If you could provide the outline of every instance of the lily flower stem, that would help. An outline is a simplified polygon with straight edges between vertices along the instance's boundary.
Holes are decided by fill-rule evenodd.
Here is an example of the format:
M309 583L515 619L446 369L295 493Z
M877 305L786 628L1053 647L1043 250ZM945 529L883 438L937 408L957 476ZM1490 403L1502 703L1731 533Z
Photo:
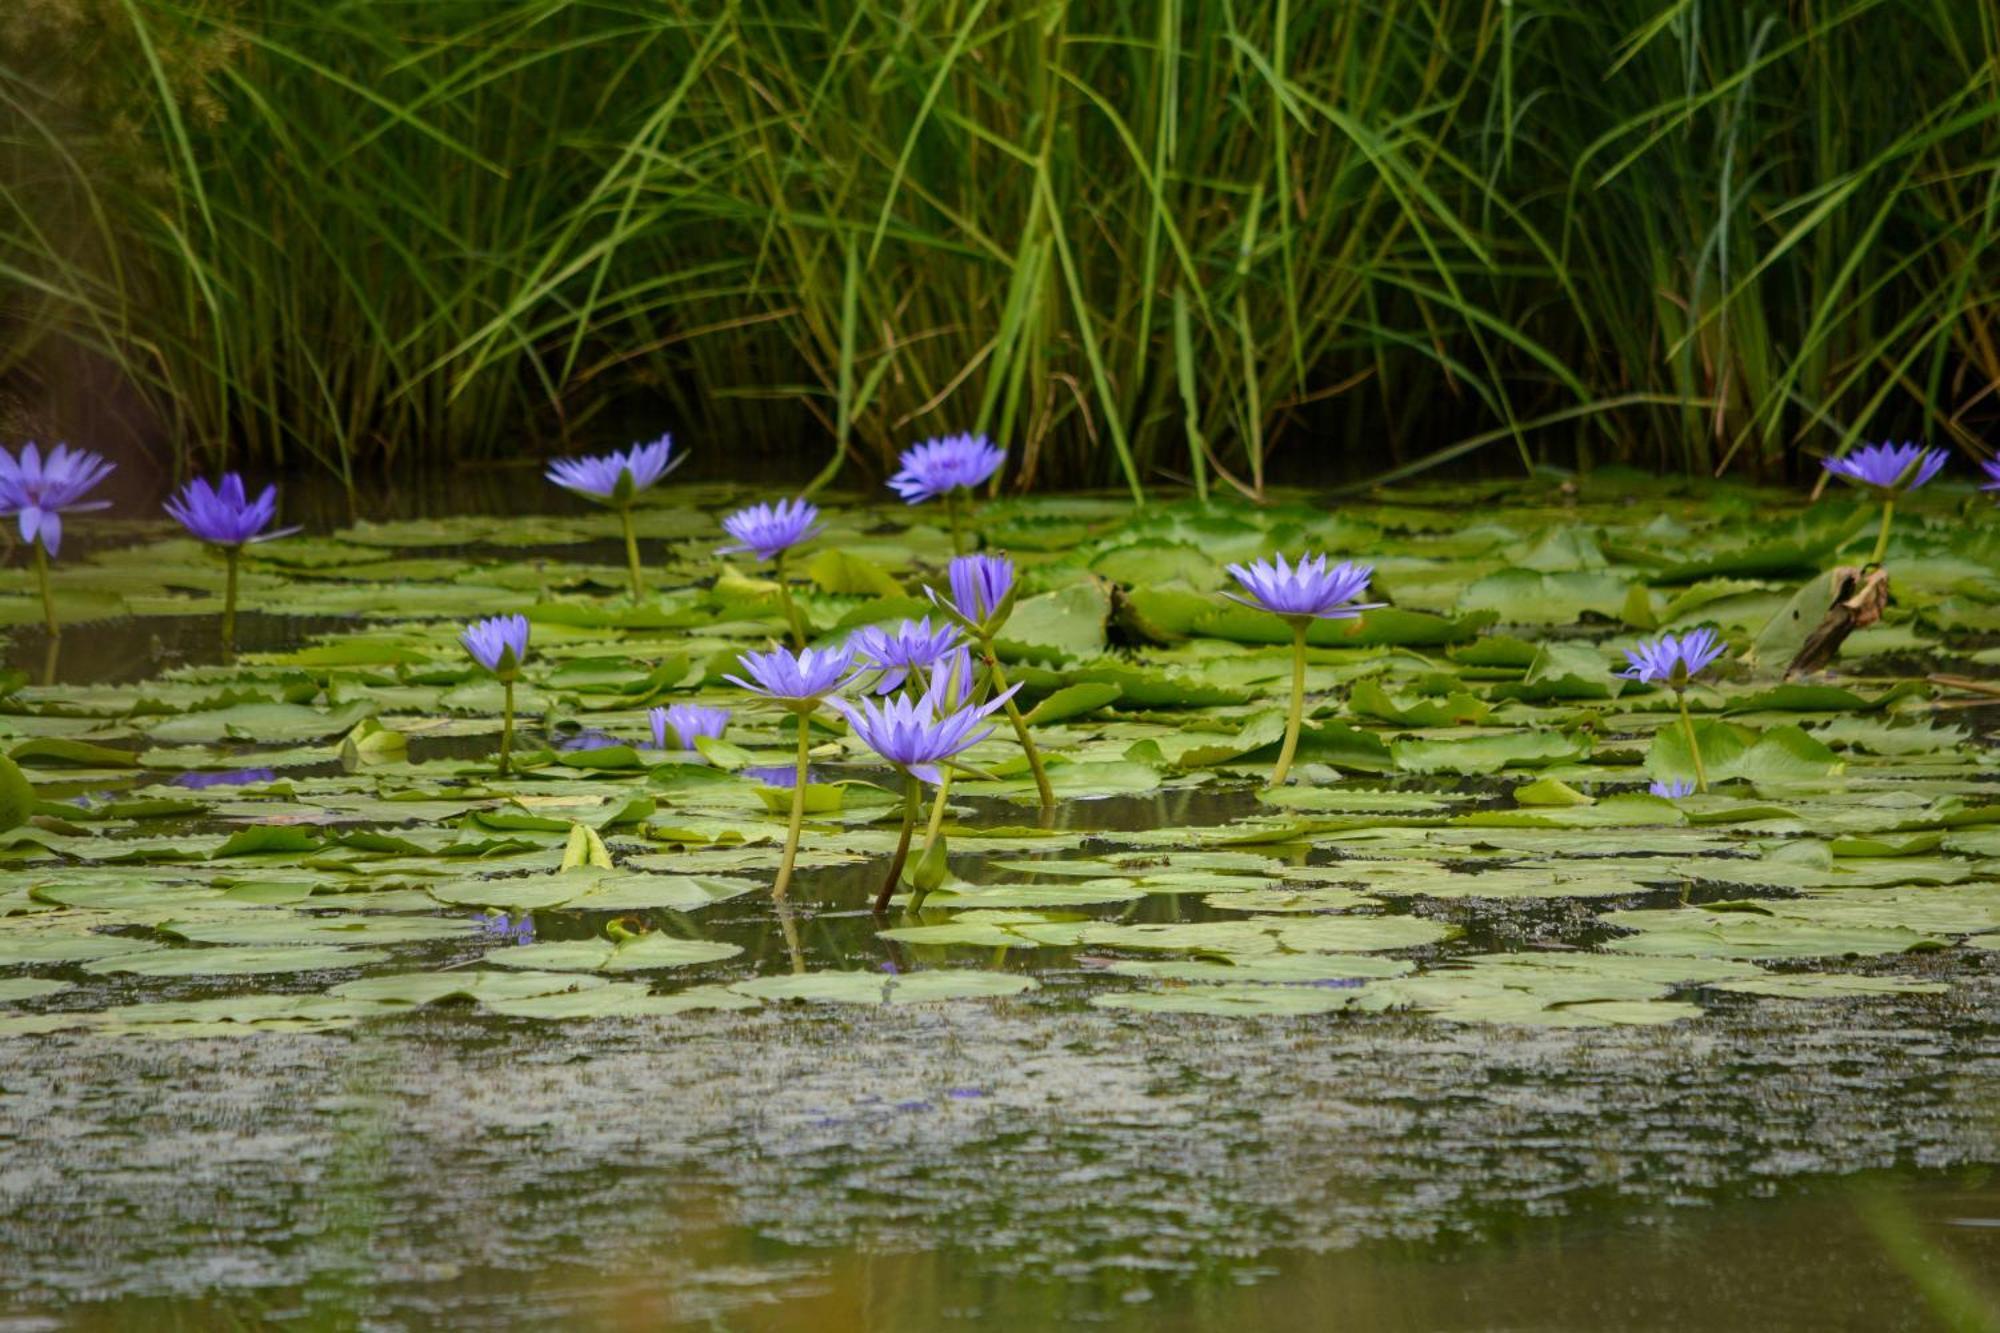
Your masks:
M798 929L788 904L781 899L776 902L777 911L792 971L796 975L803 975L807 970Z
M773 888L773 898L781 900L785 898L793 871L804 818L810 749L809 714L801 709L798 713L798 743L792 801L786 839L780 865Z
M1293 672L1285 735L1280 753L1269 784L1274 787L1283 785L1294 759L1302 725L1304 698L1306 655L1306 642L1310 621L1299 617L1293 625Z
M33 545L38 583L44 608L47 631L51 639L59 636L61 631L56 615L52 594L46 549L37 538Z
M1880 566L1885 558L1895 506L1894 498L1890 498L1883 501L1881 522L1876 542L1869 561L1871 565Z
M807 646L804 626L789 590L785 567L785 554L781 552L773 559L774 575L777 585L780 604L794 642L795 649L802 650Z
M221 630L221 645L225 664L233 663L235 658L235 637L239 566L241 547L231 545L223 548L226 570L224 603Z
M923 849L923 854L928 854L940 835L942 824L948 804L948 794L953 775L951 770L947 769L942 774L927 825Z
M513 739L515 703L513 678L503 678L503 726L498 771L501 777L510 775L511 751Z
M899 839L884 881L875 900L873 910L878 916L886 913L893 893L905 866L919 809L920 793L920 781L913 776L906 775L903 819Z
M1707 793L1708 783L1692 719L1687 706L1685 692L1679 690L1678 696L1681 719L1685 729L1695 771L1698 792Z
M644 601L644 590L637 541L630 506L619 509L625 545L633 600L637 603Z
M1054 808L1054 796L1042 759L1021 713L1013 698L1008 696L1003 706L1033 773L1042 807L1047 811ZM1009 686L991 637L981 639L981 649L994 691L1004 694Z
M960 507L961 487L952 487L944 493L954 556L965 554Z

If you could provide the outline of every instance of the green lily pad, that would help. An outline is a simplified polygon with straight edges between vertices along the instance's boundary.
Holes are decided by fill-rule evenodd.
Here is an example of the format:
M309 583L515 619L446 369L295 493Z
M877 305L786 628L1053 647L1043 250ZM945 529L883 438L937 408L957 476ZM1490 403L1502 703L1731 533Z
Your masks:
M95 973L117 972L152 977L231 976L354 968L387 960L390 955L383 951L330 946L270 947L241 947L221 946L161 949L104 958L86 964L84 970Z
M760 1000L869 1005L895 1005L1014 996L1037 988L1038 983L1028 976L995 972L938 970L898 974L829 971L762 977L734 984L730 989L737 994Z
M1179 1013L1234 1017L1295 1017L1322 1014L1347 1007L1354 1001L1353 992L1311 986L1262 984L1258 985L1196 985L1160 991L1129 991L1104 993L1092 996L1090 1002L1095 1007L1154 1013Z
M741 895L760 887L755 881L724 876L659 875L616 870L578 869L554 874L489 878L457 878L424 886L439 902L482 906L514 911L533 911L546 909L624 911L656 909L690 911Z
M698 965L733 957L742 952L740 946L723 942L682 939L655 933L617 941L601 940L554 941L494 950L485 955L486 962L506 967L550 971L626 972Z

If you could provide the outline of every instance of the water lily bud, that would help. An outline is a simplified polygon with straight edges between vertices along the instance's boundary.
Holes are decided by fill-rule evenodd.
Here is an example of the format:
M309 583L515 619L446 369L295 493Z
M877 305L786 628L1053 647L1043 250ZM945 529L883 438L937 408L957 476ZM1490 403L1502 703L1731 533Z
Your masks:
M945 880L948 869L947 838L941 833L915 863L908 876L909 882L919 895L924 895L936 890Z

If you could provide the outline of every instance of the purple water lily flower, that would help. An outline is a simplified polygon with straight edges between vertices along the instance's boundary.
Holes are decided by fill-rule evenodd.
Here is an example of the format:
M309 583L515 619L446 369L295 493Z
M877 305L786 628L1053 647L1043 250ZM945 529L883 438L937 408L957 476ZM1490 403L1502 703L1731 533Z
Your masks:
M1825 470L1854 482L1897 493L1916 489L1930 480L1944 465L1948 457L1945 451L1912 443L1893 445L1884 443L1865 446L1840 457L1826 457L1822 461Z
M1993 460L1981 460L1980 466L1989 479L1986 483L1981 484L1979 488L1984 491L2000 491L2000 459Z
M1003 555L964 555L950 561L947 572L951 593L949 603L941 602L935 589L925 589L932 602L974 626L990 630L998 627L1000 613L1009 603L1009 595L1013 591L1015 572L1012 560Z
M737 771L741 776L754 780L766 786L778 789L791 790L797 785L797 772L792 765L771 765L767 766L747 766ZM807 774L807 785L812 785L820 781L820 775L808 767Z
M731 717L731 709L682 703L666 707L653 707L648 713L655 749L691 750L698 738L720 739Z
M900 469L887 483L906 503L914 504L942 496L960 488L969 490L990 478L1005 462L1005 450L993 444L984 435L960 434L931 439L905 450L900 457Z
M535 938L535 928L532 916L525 912L516 917L511 917L505 913L486 913L475 916L473 921L480 925L484 934L497 938L510 939L516 944L525 945L533 942Z
M1711 664L1726 651L1726 645L1712 629L1703 626L1679 637L1669 633L1626 650L1629 666L1617 675L1645 683L1666 683L1676 689L1683 689L1689 680Z
M1648 788L1649 794L1668 799L1678 799L1693 794L1697 788L1694 782L1683 779L1673 779L1664 781L1653 781Z
M1252 597L1224 594L1241 604L1283 616L1346 620L1386 604L1355 601L1366 593L1373 567L1344 561L1329 567L1326 555L1303 557L1293 566L1281 554L1270 560L1257 561L1247 566L1232 564L1226 568Z
M819 509L802 498L773 503L761 503L732 513L723 520L723 528L737 541L718 549L718 554L753 553L759 562L769 562L820 532Z
M0 517L17 516L22 542L39 545L48 556L58 555L62 534L63 514L101 510L110 505L110 501L84 499L115 467L95 453L59 444L44 457L36 443L27 443L18 456L0 448Z
M163 508L200 541L224 547L234 547L276 539L302 530L296 526L265 532L275 518L278 494L276 485L267 485L254 500L249 499L242 476L236 472L225 473L218 487L201 478L188 481Z
M526 657L530 632L529 622L524 615L515 614L492 617L472 623L461 633L460 640L466 651L479 665L503 678L512 677Z
M1896 493L1916 489L1930 480L1942 469L1948 458L1946 451L1913 443L1894 445L1884 443L1864 446L1840 457L1829 457L1822 460L1825 470L1851 481Z
M881 671L874 688L876 694L887 694L901 686L912 671L932 667L963 642L962 630L948 623L933 629L929 617L918 620L903 620L893 631L873 624L857 629L849 641L861 660Z
M196 790L225 786L236 786L275 781L277 777L275 770L267 767L259 767L218 772L183 772L171 780L171 785Z
M779 647L763 653L747 652L740 656L739 663L752 680L726 674L726 679L752 692L789 706L810 705L843 687L853 679L853 650L849 645L825 649L805 649L795 652Z
M636 444L621 452L552 461L545 472L548 480L580 497L611 506L627 506L637 494L653 486L683 460L673 458L672 435L664 435L649 444Z
M938 764L956 756L993 733L994 727L980 725L985 718L1002 707L1021 688L1018 684L977 707L953 707L947 696L951 689L947 672L936 672L923 695L899 696L853 703L835 699L831 705L847 719L857 736L886 761L926 783L937 784L943 779Z

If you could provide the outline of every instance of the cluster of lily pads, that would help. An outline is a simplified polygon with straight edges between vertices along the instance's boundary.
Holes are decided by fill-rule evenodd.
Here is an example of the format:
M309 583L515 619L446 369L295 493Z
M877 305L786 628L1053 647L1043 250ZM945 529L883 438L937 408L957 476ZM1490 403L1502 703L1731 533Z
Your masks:
M275 499L233 479L176 497L177 517L258 605L337 606L387 628L127 686L0 689L0 733L32 776L33 818L3 848L26 874L0 902L0 960L142 976L313 975L476 939L493 968L358 976L321 993L215 997L109 1011L66 1008L67 980L21 977L13 998L49 1002L15 1027L333 1026L454 994L524 1016L661 1013L799 998L881 1002L1030 990L1033 976L941 966L966 948L1013 959L1111 954L1106 972L1152 985L1093 994L1102 1006L1269 1014L1411 1007L1453 1018L1583 1024L1669 1021L1696 1012L1686 987L1799 996L1942 989L1930 976L1769 970L1768 961L1933 950L1999 933L1984 749L1962 729L1916 721L1927 687L1903 678L1823 684L1762 681L1814 590L1792 586L1858 538L1848 510L1832 507L1632 525L1616 506L1526 509L1527 532L1416 503L1255 511L1167 505L1139 515L1083 498L968 504L1005 455L975 439L934 441L905 457L898 495L944 501L946 526L793 499L730 511L722 556L750 556L769 578L718 563L697 488L664 507L650 494L674 461L669 440L552 469L552 478L617 510L628 558L623 575L478 554L591 540L589 523L485 520L379 525L247 551L275 522ZM742 946L692 932L692 913L768 885L782 901L798 867L883 866L875 901L906 914L874 935L902 954L889 974L794 970L661 994L624 974L729 964ZM2000 594L1980 532L1926 523L1897 547L1898 615L1855 639L1859 661L2000 628ZM1452 903L1608 902L1592 920L1620 931L1609 950L1453 955ZM102 551L55 590L157 616L200 615L202 575L163 546ZM36 456L34 504L0 490L45 564L82 490L52 491ZM1943 462L1883 449L1855 456L1886 513ZM1059 796L1158 802L1152 822L1124 830L1055 826ZM439 656L438 615L476 612L458 639L477 676ZM963 800L1018 802L1042 812L1034 825L971 818ZM649 593L640 537L667 541L663 589ZM1231 792L1241 802L1189 823L1172 803ZM589 913L612 914L584 940L534 935ZM1369 549L1373 566L1273 552ZM489 738L498 722L500 764L448 747ZM892 782L815 776L831 758ZM630 580L629 606L592 593Z

